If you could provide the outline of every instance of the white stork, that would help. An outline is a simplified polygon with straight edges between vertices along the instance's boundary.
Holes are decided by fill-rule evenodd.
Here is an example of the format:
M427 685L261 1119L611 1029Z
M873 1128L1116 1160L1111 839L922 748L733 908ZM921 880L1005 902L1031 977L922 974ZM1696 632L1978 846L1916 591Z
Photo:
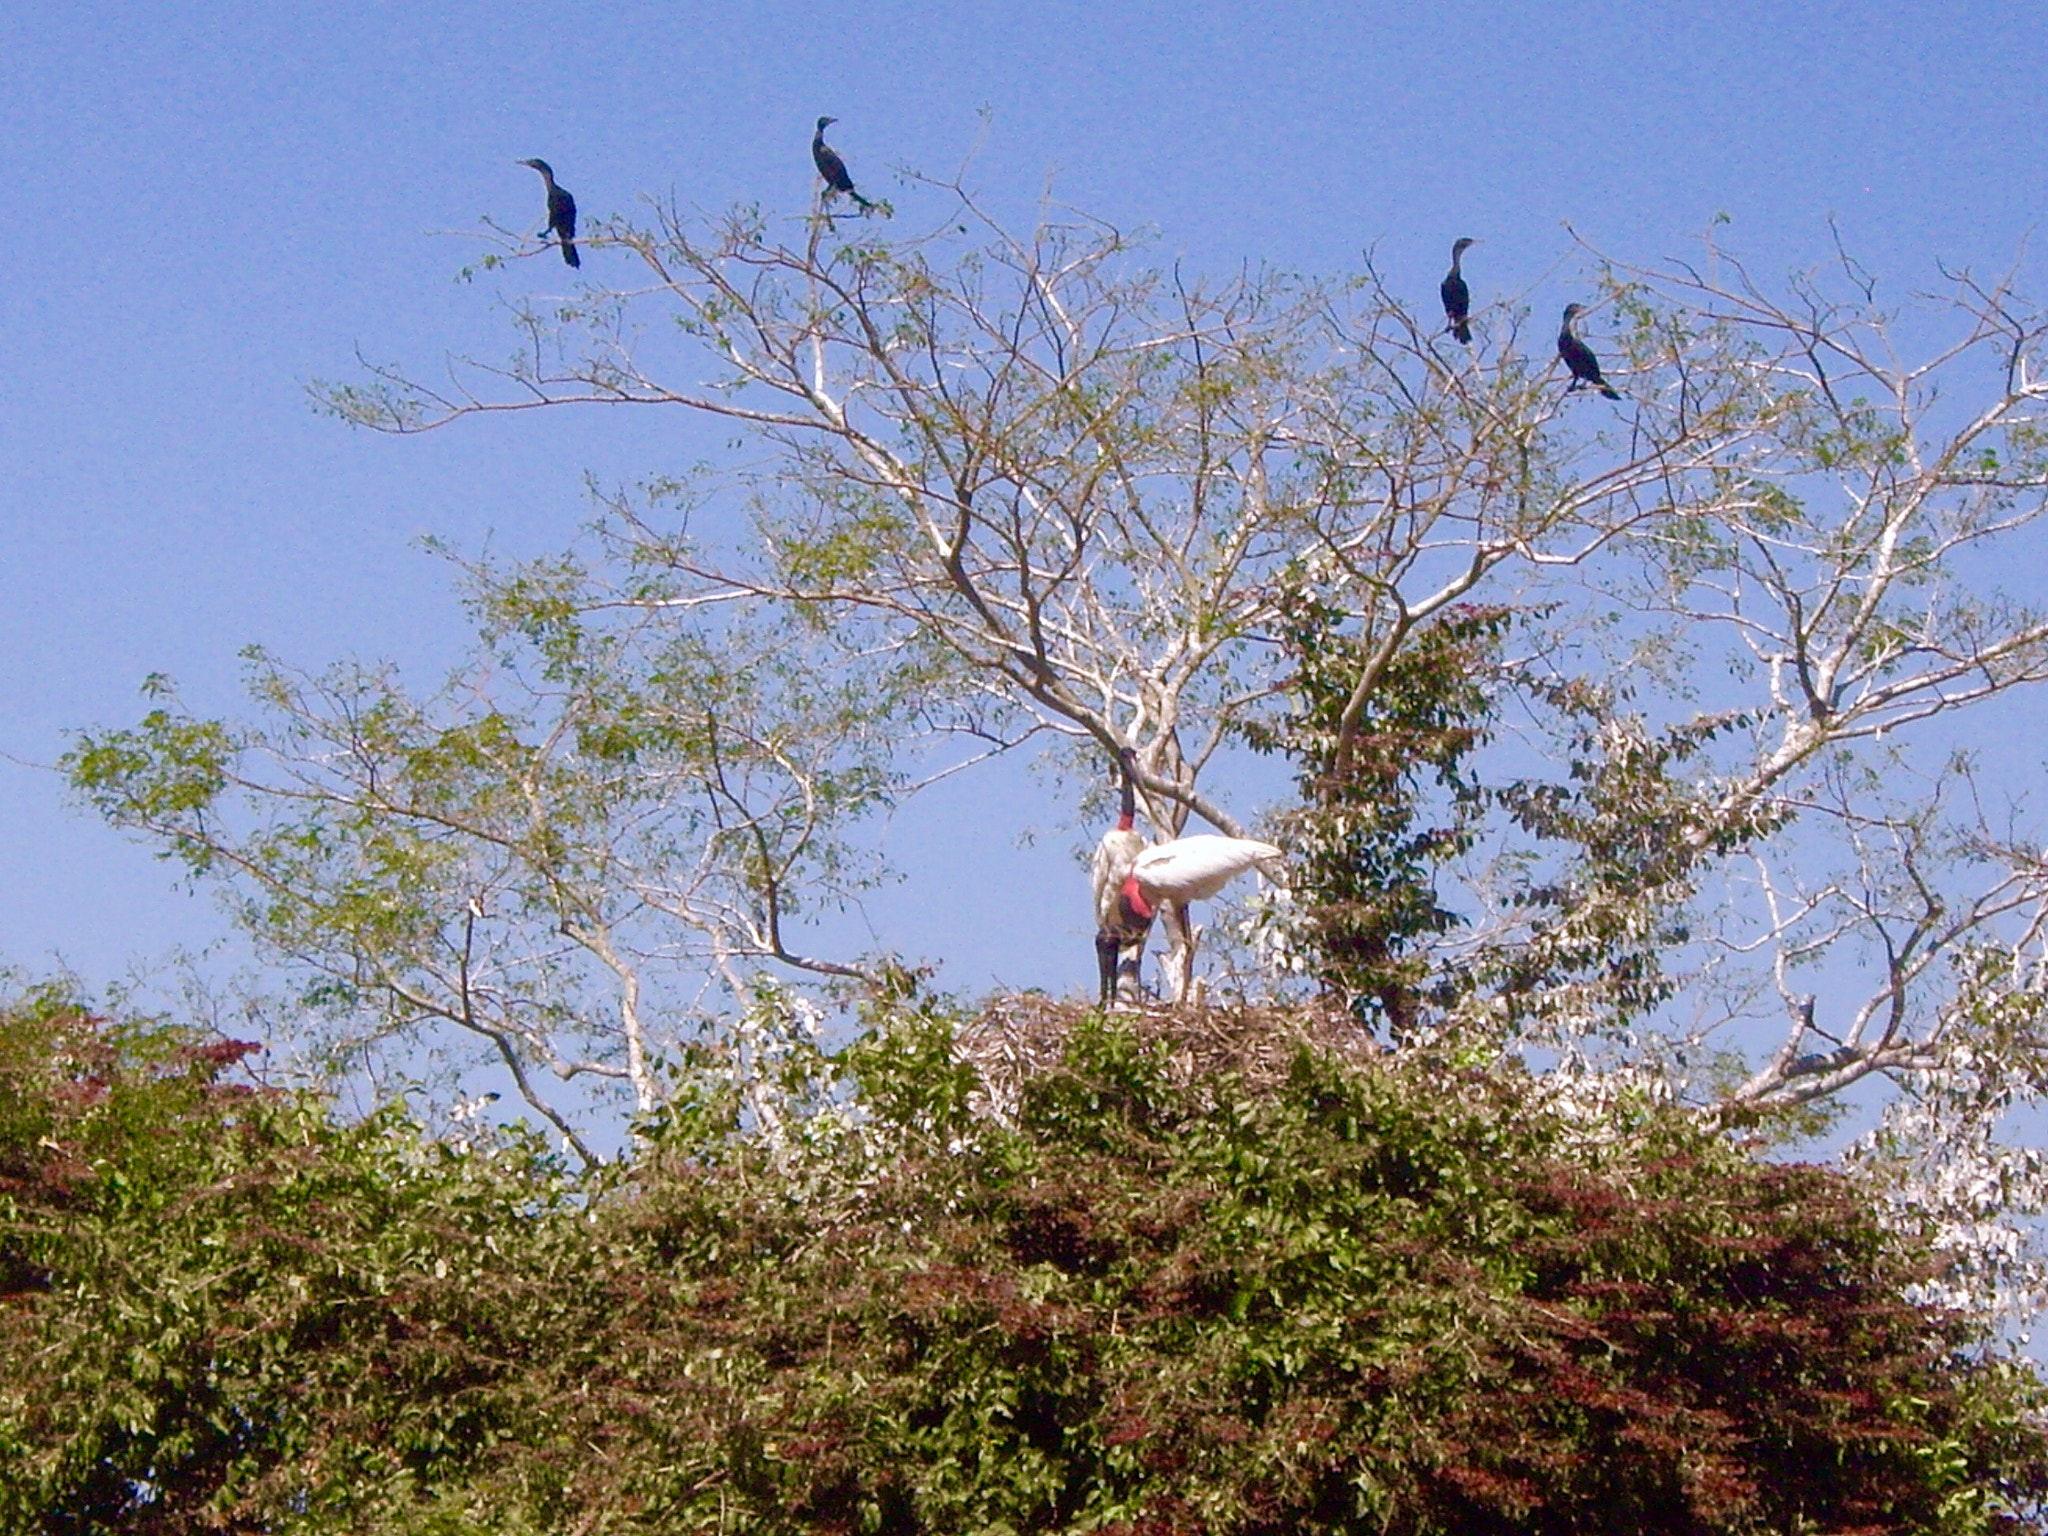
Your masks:
M1128 747L1120 755L1123 772L1123 795L1118 826L1103 836L1090 867L1099 924L1096 945L1103 1007L1113 999L1122 951L1135 947L1137 953L1129 967L1135 985L1144 942L1162 906L1174 936L1175 998L1183 1001L1190 993L1196 933L1187 912L1190 902L1212 898L1237 875L1256 867L1270 872L1283 855L1277 846L1256 840L1203 833L1148 847L1134 828L1134 764Z
M1122 951L1134 944L1141 948L1152 921L1149 912L1141 920L1125 901L1122 888L1147 845L1143 834L1135 830L1134 752L1127 746L1120 751L1121 785L1120 815L1116 826L1102 836L1091 861L1091 879L1098 923L1096 946L1100 984L1100 1005L1106 1008L1113 999ZM1132 966L1134 985L1137 967L1135 960Z

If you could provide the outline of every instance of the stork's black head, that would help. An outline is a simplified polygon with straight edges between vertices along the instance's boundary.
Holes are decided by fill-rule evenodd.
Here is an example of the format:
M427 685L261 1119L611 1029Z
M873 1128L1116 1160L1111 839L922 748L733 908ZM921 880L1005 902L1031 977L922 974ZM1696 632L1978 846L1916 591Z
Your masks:
M536 158L516 162L534 169L545 177L552 179L552 169L547 161Z
M1576 316L1583 312L1583 306L1577 303L1571 303L1564 308L1561 324L1568 328L1572 323Z
M1452 249L1452 259L1454 263L1460 258L1465 250L1480 242L1474 237L1463 237L1456 241Z
M835 116L822 116L817 119L816 130L820 135L826 127L838 121Z
M1120 790L1118 830L1131 830L1136 812L1136 753L1133 747L1126 745L1118 749L1118 773L1113 776L1113 782L1117 782Z

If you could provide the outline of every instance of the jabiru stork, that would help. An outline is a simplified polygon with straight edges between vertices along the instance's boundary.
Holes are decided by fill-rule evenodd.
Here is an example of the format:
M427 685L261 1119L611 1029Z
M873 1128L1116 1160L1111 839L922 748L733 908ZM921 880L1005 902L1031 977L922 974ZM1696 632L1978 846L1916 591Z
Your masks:
M1114 1000L1120 967L1137 985L1145 939L1162 909L1175 938L1176 968L1174 998L1184 1000L1190 993L1196 934L1187 909L1192 902L1212 898L1237 876L1255 867L1270 873L1283 855L1279 847L1257 840L1214 834L1198 834L1147 847L1135 829L1135 758L1128 747L1121 752L1122 794L1118 824L1099 842L1090 868L1099 928L1096 939L1101 1007ZM1123 959L1125 950L1136 950L1128 962Z

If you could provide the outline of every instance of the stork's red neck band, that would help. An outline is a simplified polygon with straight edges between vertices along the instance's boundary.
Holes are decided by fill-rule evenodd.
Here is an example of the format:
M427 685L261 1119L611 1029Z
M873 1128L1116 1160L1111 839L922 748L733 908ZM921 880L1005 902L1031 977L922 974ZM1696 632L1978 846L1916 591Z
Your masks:
M1153 908L1142 895L1135 872L1126 878L1121 889L1122 894L1135 914L1142 919L1149 921L1156 915Z

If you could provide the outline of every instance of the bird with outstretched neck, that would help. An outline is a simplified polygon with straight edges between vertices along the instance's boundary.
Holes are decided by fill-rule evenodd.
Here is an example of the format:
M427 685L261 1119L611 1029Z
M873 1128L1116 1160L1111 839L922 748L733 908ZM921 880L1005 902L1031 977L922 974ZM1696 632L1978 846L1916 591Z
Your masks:
M1469 345L1471 340L1470 321L1470 290L1461 270L1462 256L1468 248L1479 242L1473 237L1457 239L1452 248L1450 269L1440 284L1440 294L1448 323L1447 328L1458 342Z
M543 179L547 206L547 223L539 238L546 239L550 234L558 237L564 261L571 267L580 267L580 258L575 244L577 216L575 200L569 192L556 183L551 167L545 160L534 158L517 162L537 171Z
M827 126L836 122L836 117L820 116L817 121L812 147L813 160L819 174L824 181L828 197L833 194L842 193L852 198L864 214L876 206L858 192L842 157L825 142L824 131Z
M1572 330L1574 319L1583 311L1583 306L1573 303L1564 308L1557 344L1559 354L1573 377L1573 383L1568 387L1567 394L1587 385L1595 387L1609 400L1620 400L1621 396L1604 378L1598 361L1591 349Z

